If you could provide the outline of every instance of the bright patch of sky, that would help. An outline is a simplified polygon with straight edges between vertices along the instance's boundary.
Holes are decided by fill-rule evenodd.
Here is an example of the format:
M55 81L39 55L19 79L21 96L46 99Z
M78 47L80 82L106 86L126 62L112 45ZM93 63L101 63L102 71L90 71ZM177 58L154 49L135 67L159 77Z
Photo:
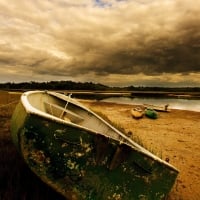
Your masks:
M111 7L112 5L113 4L107 1L99 0L95 0L95 5L101 7Z

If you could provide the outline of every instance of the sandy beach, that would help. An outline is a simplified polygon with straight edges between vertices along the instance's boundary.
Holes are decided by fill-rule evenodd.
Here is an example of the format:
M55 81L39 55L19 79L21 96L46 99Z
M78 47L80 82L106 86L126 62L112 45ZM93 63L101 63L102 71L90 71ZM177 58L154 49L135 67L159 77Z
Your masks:
M169 163L175 166L180 172L175 184L167 200L200 200L200 147L199 143L200 139L200 112L196 112L183 110L176 110L174 109L169 112L158 112L158 119L153 120L146 117L139 119L132 118L130 110L135 106L129 105L108 103L89 101L83 101L81 102L96 111L103 112L110 120L124 128L126 133L132 133L131 137L136 140L139 138L143 145L163 159L169 159Z

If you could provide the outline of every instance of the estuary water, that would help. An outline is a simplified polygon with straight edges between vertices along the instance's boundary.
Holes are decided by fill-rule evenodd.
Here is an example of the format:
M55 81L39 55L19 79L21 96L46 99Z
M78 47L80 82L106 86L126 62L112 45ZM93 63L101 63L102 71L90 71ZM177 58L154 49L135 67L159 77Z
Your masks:
M100 101L106 102L121 103L126 104L137 105L150 104L154 105L163 106L167 104L169 104L169 109L176 109L187 110L196 111L200 112L200 99L190 99L172 98L155 98L147 97L149 98L141 97L130 98L128 97L109 97L111 98L106 98Z

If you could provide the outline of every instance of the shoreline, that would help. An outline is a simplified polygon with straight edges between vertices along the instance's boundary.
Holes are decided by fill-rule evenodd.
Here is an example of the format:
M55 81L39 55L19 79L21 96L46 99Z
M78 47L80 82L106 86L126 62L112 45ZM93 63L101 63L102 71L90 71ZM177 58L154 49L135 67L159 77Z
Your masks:
M138 90L48 90L50 91L59 92L67 95L68 94L73 94L73 96L81 96L87 98L87 97L91 97L92 98L96 96L101 98L114 97L127 97L131 98L138 97L151 97L170 98L174 98L179 99L179 98L191 100L194 99L200 99L200 93L199 91L193 92L195 91L165 91L157 90L159 91L145 90L142 91ZM0 89L0 91L4 91L8 92L12 94L17 93L22 93L31 89L18 89L4 90Z
M91 102L102 103L117 104L123 106L123 105L127 105L135 107L145 107L145 104L148 105L147 103L139 104L137 102L131 103L133 102L126 102L118 101L120 102L114 101L116 102L112 101L107 101L92 99L86 99L74 98L77 100L84 103L85 101L87 103ZM200 112L200 110L198 109L186 109L186 107L184 106L176 106L176 107L170 104L168 100L169 107L169 111L171 110L175 110L196 112ZM163 103L162 105L158 104L152 105L153 106L161 107L165 105L167 105Z

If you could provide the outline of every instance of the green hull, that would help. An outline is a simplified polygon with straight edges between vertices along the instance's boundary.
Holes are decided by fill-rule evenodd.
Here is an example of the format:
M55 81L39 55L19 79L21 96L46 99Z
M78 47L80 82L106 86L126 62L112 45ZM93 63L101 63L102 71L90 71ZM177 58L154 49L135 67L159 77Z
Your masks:
M46 119L36 114L27 113L22 104L20 102L12 116L11 131L13 140L19 149L25 161L34 173L42 179L45 183L49 185L68 199L105 200L113 199L118 200L128 200L132 199L151 200L164 199L171 189L175 181L178 174L177 170L163 161L155 157L151 157L148 153L139 150L121 142L108 137L72 126L68 126L50 119Z
M145 115L150 118L153 119L157 119L158 117L158 115L156 111L152 109L148 108L145 110Z

